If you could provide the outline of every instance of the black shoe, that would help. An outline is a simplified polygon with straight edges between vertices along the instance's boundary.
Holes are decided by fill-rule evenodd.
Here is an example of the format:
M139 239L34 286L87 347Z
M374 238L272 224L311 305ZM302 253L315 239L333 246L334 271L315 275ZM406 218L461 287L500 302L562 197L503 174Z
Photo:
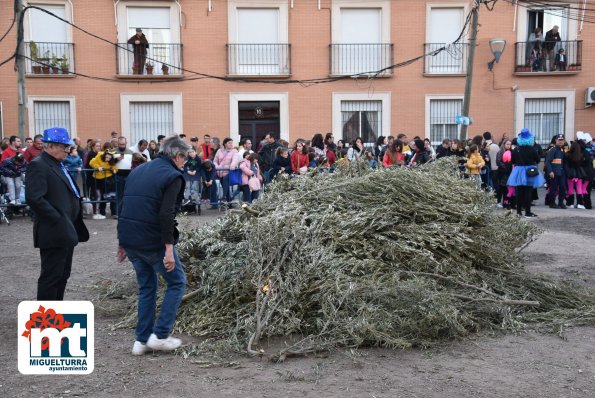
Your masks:
M549 207L553 209L556 209L560 207L555 204L550 204Z
M528 213L527 215L526 213L524 217L527 218L532 218L539 217L534 213Z
M567 206L566 205L562 203L563 204L559 204L557 207L560 209L567 209Z

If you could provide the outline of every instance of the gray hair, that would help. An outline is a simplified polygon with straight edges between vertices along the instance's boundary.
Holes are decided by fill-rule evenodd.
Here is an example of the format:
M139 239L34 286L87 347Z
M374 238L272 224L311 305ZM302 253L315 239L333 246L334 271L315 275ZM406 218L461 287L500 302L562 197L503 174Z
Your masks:
M191 146L185 143L184 140L177 135L173 135L164 139L163 143L162 143L160 148L160 152L169 157L173 159L179 154L186 156L188 152L191 148Z

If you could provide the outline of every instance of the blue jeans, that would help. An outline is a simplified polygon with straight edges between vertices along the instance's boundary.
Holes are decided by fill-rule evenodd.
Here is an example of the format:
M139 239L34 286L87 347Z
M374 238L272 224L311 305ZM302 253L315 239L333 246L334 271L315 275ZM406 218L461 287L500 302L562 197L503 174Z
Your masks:
M138 315L136 333L136 340L145 344L152 332L160 339L168 337L172 330L176 317L186 286L186 277L184 269L174 248L175 269L167 273L163 264L165 248L155 251L147 251L126 249L126 253L135 269L139 288ZM156 323L155 318L158 284L158 278L157 273L161 274L167 285L160 313Z

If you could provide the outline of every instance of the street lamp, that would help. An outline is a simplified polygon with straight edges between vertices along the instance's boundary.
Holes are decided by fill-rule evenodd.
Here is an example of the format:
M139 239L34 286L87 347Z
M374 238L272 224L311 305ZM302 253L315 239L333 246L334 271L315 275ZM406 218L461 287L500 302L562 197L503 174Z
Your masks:
M501 56L505 48L506 44L506 39L497 38L495 39L491 39L489 42L490 51L491 51L494 57L493 61L488 62L488 68L491 72L492 70L495 62L498 63Z

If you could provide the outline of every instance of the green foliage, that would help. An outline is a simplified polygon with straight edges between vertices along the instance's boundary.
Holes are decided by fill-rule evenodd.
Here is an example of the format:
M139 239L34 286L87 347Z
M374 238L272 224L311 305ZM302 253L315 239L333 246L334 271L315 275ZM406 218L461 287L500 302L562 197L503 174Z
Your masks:
M524 271L518 251L538 232L532 223L495 211L493 195L475 190L473 182L461 179L449 159L413 170L399 169L372 171L362 163L353 163L331 175L319 174L289 179L282 175L268 187L265 195L246 210L231 211L211 224L185 233L179 246L192 286L197 292L182 307L175 327L185 333L222 338L255 355L261 354L258 343L261 338L292 335L304 337L276 354L276 358L339 347L382 346L401 348L416 346L426 347L446 339L461 338L480 331L517 331L528 322L561 322L592 323L595 319L594 295L567 284L554 282Z

